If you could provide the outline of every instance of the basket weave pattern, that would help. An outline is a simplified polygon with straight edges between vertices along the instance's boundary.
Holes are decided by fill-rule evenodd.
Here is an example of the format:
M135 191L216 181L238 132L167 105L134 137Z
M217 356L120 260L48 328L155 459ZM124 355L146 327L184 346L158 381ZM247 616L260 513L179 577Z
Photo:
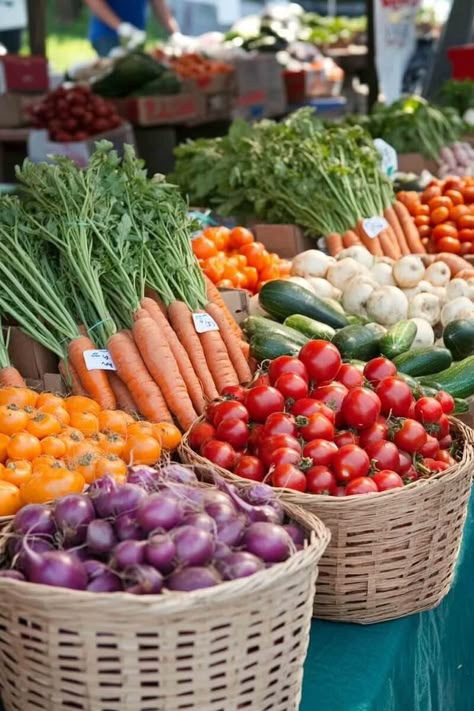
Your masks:
M282 502L296 504L321 519L331 531L331 540L320 562L314 614L318 618L367 624L401 617L435 607L449 591L460 547L470 492L474 458L473 453L474 431L454 419L453 424L463 437L464 445L462 460L455 466L428 479L421 479L399 490L344 498L304 494L286 489L278 489ZM191 449L185 436L180 452L182 460L192 464L206 477L206 461ZM242 485L243 479L219 468L221 475Z
M6 711L179 711L183 710L202 711L297 711L301 694L302 671L307 649L318 561L329 540L329 532L319 520L289 505L285 507L290 518L312 532L310 544L287 561L250 577L202 591L138 597L124 593L94 594L23 583L6 579L0 580L0 681Z

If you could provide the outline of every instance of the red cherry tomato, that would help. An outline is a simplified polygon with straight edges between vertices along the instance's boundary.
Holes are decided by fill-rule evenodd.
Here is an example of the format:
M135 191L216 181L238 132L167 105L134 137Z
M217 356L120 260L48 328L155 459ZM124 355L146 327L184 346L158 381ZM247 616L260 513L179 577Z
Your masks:
M245 403L246 395L246 390L243 386L239 385L233 385L231 386L227 386L222 390L221 395L225 398L231 400L235 400L241 403Z
M196 451L199 451L202 445L208 440L215 438L215 434L216 430L210 423L206 422L199 422L193 426L189 434L189 443L192 449Z
M400 466L400 462L399 451L397 447L394 443L387 441L379 441L368 445L365 450L371 461L377 470L392 470L398 473Z
M326 417L322 413L317 413L307 418L303 418L307 421L299 427L299 434L307 441L318 439L333 440L335 432L334 424Z
M258 454L259 447L261 442L263 438L263 433L264 425L260 424L252 423L250 426L250 430L248 442L248 450L254 454Z
M307 483L305 475L292 464L282 464L277 466L272 473L272 484L277 487L286 488L296 490L301 492L305 492L307 488Z
M263 438L259 446L259 455L266 467L271 466L272 462L272 456L275 450L282 448L287 448L295 450L300 457L302 453L302 448L297 439L289 435L281 434Z
M397 368L391 361L383 357L378 357L369 361L364 368L364 376L372 384L376 385L385 378L388 377L396 376L397 372Z
M398 472L400 475L404 475L409 472L413 465L412 457L409 453L399 449L399 463Z
M346 496L368 494L373 493L377 493L378 491L377 485L375 483L371 478L365 476L361 476L349 482L346 487Z
M344 426L344 419L341 412L343 400L349 391L345 386L337 382L335 382L328 385L320 386L315 389L312 394L312 398L319 400L328 406L335 414L335 426L340 428Z
M415 416L422 424L437 422L443 413L442 405L438 400L432 397L422 397L415 403Z
M327 405L313 398L304 398L294 403L291 408L291 413L296 417L300 416L309 418L312 414L320 413L327 417L331 422L335 422L335 412Z
M235 450L243 450L247 445L249 436L248 425L242 420L234 418L224 418L219 424L216 429L216 435L217 439L230 443Z
M339 449L333 458L332 467L338 482L345 483L353 479L366 476L370 469L370 460L366 452L356 445L345 445Z
M337 348L332 344L326 341L320 340L312 340L305 344L301 349L298 357L306 367L310 380L317 384L332 381L337 375L342 362L341 356Z
M412 464L409 469L401 475L405 485L409 484L419 479L419 475Z
M260 422L264 422L269 415L275 412L281 412L284 410L285 400L281 392L272 386L258 386L250 389L247 394L246 405L250 417L253 421Z
M440 461L429 458L425 458L422 462L423 466L427 468L432 473L436 473L442 471L444 471L449 468L449 464L443 461Z
M422 424L412 419L405 419L402 423L400 429L395 433L394 440L395 444L401 449L409 453L415 453L420 451L425 444L427 439L427 434Z
M270 385L270 379L267 373L261 372L257 377L253 383L253 387L262 386L266 386Z
M245 406L241 402L227 400L216 405L212 412L212 421L216 429L222 421L226 419L241 419L246 425L249 420L249 413Z
M209 440L204 443L201 448L201 455L218 466L230 470L232 469L236 460L236 454L234 448L229 443L220 441L215 439L213 440Z
M454 409L455 404L454 399L450 394L445 391L441 390L436 394L436 398L440 403L442 407L444 414L448 415L452 413Z
M436 425L437 429L433 434L439 440L443 440L449 433L450 429L450 425L448 417L445 413L440 418Z
M379 416L374 424L362 431L359 436L359 443L362 448L366 448L366 446L374 442L387 439L388 433L388 426L386 420L383 416Z
M242 455L237 462L234 468L234 473L237 475L250 480L261 482L265 476L265 470L262 462L257 457L249 455Z
M287 447L281 447L272 451L268 456L268 469L275 467L281 464L288 464L299 465L301 458L300 453L294 449Z
M281 434L286 434L296 436L297 434L297 430L295 418L292 415L283 413L272 413L267 418L263 427L263 437Z
M357 387L349 391L342 404L342 416L347 425L352 428L359 429L364 429L369 427L375 423L381 409L381 404L377 395L371 390L367 388Z
M275 388L281 392L285 399L290 399L295 401L308 396L308 382L298 375L289 373L280 376L275 383Z
M451 466L455 464L455 460L454 459L447 450L439 450L436 457L432 457L439 461L441 461L446 463Z
M303 449L303 457L310 459L314 466L320 466L329 467L335 454L338 450L338 446L333 442L323 439L314 439L308 442L307 442Z
M388 377L381 381L377 386L375 391L380 400L381 404L382 413L387 416L390 414L397 417L403 417L407 416L410 406L413 401L413 396L407 383L399 378L395 377Z
M452 436L449 434L439 440L438 445L439 443L439 448L443 450L448 449L452 446L453 442Z
M364 379L362 373L354 366L350 364L342 364L338 373L336 380L341 383L350 390L351 388L359 387L363 385Z
M337 483L334 475L326 466L314 466L306 472L307 488L308 492L314 494L331 495L335 495L337 488Z
M350 430L341 430L334 436L334 441L338 448L348 444L360 444L360 438L357 434Z
M268 372L270 384L274 385L280 376L288 374L295 374L307 381L309 380L308 374L304 365L298 358L290 356L283 355L270 362Z
M377 487L380 492L398 488L403 488L404 484L403 480L397 472L388 469L384 469L374 474L372 478Z

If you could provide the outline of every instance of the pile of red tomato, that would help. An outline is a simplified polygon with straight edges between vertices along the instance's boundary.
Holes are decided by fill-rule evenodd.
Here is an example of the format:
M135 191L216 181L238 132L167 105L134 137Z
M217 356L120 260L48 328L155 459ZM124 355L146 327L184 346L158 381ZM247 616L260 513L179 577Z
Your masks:
M256 242L251 231L243 227L236 227L231 230L223 226L205 228L202 233L193 239L192 243L193 251L206 275L216 286L224 288L241 288L246 289L252 293L257 293L265 282L290 276L291 261L283 260L275 253L269 253L262 243Z
M397 196L398 200L404 203L412 216L426 250L430 252L446 252L463 255L468 254L474 254L474 178L463 178L453 177L445 180L433 180L422 193L410 192L400 192Z
M406 382L398 377L394 363L380 356L367 363L362 372L353 364L342 364L339 352L330 342L314 340L303 346L298 357L282 356L271 362L267 374L261 374L249 389L234 385L223 392L227 399L212 402L208 407L205 420L195 424L189 435L190 446L211 462L241 477L307 493L340 496L374 493L398 488L446 469L455 463L456 444L451 435L448 415L454 410L454 400L448 393L440 390L435 397L422 397L416 401Z

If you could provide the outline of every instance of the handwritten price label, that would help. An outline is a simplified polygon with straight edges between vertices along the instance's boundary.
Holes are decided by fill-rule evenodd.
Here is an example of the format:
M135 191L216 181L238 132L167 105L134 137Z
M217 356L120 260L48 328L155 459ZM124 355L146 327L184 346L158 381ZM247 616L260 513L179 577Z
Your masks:
M84 359L87 370L99 370L116 371L116 367L108 350L104 349L99 349L95 350L88 350L84 351Z
M382 139L378 138L374 140L374 145L381 157L381 167L383 172L390 177L394 176L398 168L398 159L396 150L392 146Z
M212 317L205 313L196 313L192 315L194 323L195 329L197 333L203 333L211 331L218 331L219 327Z
M367 218L363 220L363 228L365 232L369 238L373 239L377 238L380 233L388 227L388 223L385 218L376 216L376 217Z

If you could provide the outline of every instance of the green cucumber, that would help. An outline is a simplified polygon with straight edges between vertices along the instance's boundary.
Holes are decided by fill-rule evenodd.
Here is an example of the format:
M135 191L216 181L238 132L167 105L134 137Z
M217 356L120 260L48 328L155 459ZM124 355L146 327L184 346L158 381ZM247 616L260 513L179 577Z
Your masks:
M268 335L264 335L260 333L253 336L250 340L250 345L251 355L259 362L266 360L272 360L280 356L285 355L297 356L302 347L291 340L278 337L273 337Z
M311 339L318 339L331 341L336 332L331 326L302 315L296 315L296 314L287 317L282 325L289 327L298 331Z
M420 391L420 385L416 379L410 375L407 374L400 371L399 371L397 375L397 376L409 385L410 389L414 392Z
M443 338L444 344L451 352L454 360L460 360L474 354L474 319L457 319L447 324L443 333Z
M274 338L280 338L284 340L290 340L301 347L310 339L300 332L283 324L258 316L248 316L241 325L244 332L248 337L252 337L256 335L263 337L267 336Z
M414 376L432 375L444 370L450 366L452 362L452 355L448 349L434 346L432 347L416 348L400 354L392 359L399 372Z
M387 358L391 359L409 350L415 339L417 331L417 325L412 321L408 320L404 320L399 322L390 328L380 341L380 352Z
M346 317L348 321L349 325L363 325L371 322L366 318L365 317L352 314L346 314Z
M306 316L336 328L342 328L348 324L345 314L339 312L307 289L287 280L275 280L266 283L261 289L259 295L259 303L263 309L278 320L283 321L289 316L297 314Z
M454 397L455 406L452 414L455 415L465 414L470 411L468 410L470 409L469 404L465 399L455 398Z
M474 395L474 355L454 363L448 368L431 376L420 377L419 381L423 387L426 386L444 390L451 394L454 398L467 398Z
M350 360L354 359L368 361L379 354L379 348L378 344L380 337L374 330L362 325L350 325L336 332L332 342L339 350L343 359Z

